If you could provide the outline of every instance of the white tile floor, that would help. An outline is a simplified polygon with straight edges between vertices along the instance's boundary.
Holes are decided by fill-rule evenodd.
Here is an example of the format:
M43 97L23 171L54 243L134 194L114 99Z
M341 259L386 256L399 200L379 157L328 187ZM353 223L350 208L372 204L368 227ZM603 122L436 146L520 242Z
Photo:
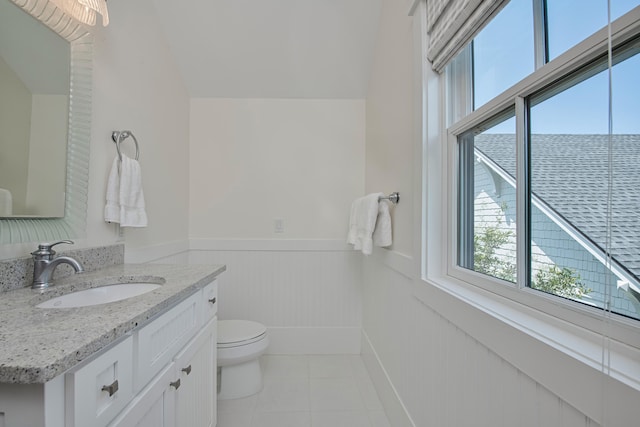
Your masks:
M218 427L391 427L361 357L357 355L302 356L286 355L266 355L261 358L264 381L264 389L255 395L241 399L218 401Z

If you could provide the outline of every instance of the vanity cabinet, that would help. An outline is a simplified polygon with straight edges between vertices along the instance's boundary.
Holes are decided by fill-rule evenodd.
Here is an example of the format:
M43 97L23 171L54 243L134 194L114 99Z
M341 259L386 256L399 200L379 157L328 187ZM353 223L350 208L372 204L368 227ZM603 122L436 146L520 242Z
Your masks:
M183 426L196 427L212 427L216 425L215 370L213 363L215 363L216 329L217 318L215 316L165 368L141 391L131 403L113 422L109 427L179 427Z
M217 375L216 371L217 337L217 286L214 282L195 295L185 300L152 322L136 331L133 337L137 349L134 387L141 390L127 407L109 426L114 427L144 426L163 427L214 427L216 423L216 387Z
M217 343L217 284L215 280L208 285L98 353L45 384L0 384L0 427L11 427L214 427L216 423L216 390L217 378L216 365Z

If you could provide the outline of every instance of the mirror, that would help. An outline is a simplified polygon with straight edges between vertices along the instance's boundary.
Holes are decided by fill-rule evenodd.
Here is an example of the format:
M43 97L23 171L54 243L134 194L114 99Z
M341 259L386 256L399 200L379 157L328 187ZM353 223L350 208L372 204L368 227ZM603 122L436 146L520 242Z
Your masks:
M60 190L46 190L54 194L54 204L64 205L64 216L51 219L51 214L46 213L47 218L38 217L39 213L14 212L18 215L0 217L0 244L45 241L83 237L85 231L88 183L89 153L89 144L91 132L91 107L93 38L82 25L67 16L47 0L0 0L0 17L5 17L5 10L21 14L23 18L35 18L41 27L32 26L32 31L58 34L58 43L63 45L68 52L67 62L63 65L56 65L48 60L40 67L48 74L58 74L57 67L66 69L68 88L68 98L66 111L56 110L60 117L46 116L52 127L42 128L38 125L37 132L48 133L39 139L60 138L65 142L61 148L46 147L66 161L66 172L64 176L63 199L60 195ZM49 173L43 165L55 156L50 153L44 154L42 146L36 149L22 147L13 149L34 153L33 157L41 163L37 168L42 168L44 174L36 180L54 181L48 178ZM1 59L10 66L20 68L14 63L25 60L27 56L19 46L13 57ZM19 78L27 88L36 85L29 80L38 78L21 75ZM23 162L22 176L27 176L25 169L32 169ZM21 36L28 40L35 35L31 32ZM58 104L64 103L56 92ZM0 27L5 30L5 23L0 21ZM30 123L29 134L34 130ZM29 120L35 120L35 112ZM35 110L32 103L28 109ZM11 109L15 109L15 104L10 104ZM7 185L0 181L0 187ZM12 68L13 73L17 76L16 70ZM27 183L33 178L27 177Z
M7 0L0 0L0 217L64 217L67 130L69 103L69 78L70 56L69 42Z

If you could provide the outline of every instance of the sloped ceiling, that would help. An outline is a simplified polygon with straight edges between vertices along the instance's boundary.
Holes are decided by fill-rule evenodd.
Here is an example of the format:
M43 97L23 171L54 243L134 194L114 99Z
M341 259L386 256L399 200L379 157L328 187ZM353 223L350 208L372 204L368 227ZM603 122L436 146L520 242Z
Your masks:
M381 0L153 0L167 40L191 97L273 98L365 98L370 72L381 4Z

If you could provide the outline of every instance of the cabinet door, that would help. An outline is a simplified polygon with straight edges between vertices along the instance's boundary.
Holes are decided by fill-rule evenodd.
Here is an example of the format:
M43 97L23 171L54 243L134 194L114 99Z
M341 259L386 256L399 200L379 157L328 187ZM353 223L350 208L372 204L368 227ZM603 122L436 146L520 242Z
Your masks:
M179 374L181 383L180 387L176 392L176 426L182 427L186 426L193 427L212 427L216 425L216 343L217 339L216 334L217 319L215 316L177 356L174 363Z
M171 385L175 378L176 374L174 365L170 364L141 391L133 400L127 408L114 421L109 427L175 427L175 398L176 390L175 385Z
M171 361L179 350L184 347L199 329L201 325L199 312L202 302L201 292L197 292L142 328L135 334L137 351L134 390L139 390L145 385L165 366Z

